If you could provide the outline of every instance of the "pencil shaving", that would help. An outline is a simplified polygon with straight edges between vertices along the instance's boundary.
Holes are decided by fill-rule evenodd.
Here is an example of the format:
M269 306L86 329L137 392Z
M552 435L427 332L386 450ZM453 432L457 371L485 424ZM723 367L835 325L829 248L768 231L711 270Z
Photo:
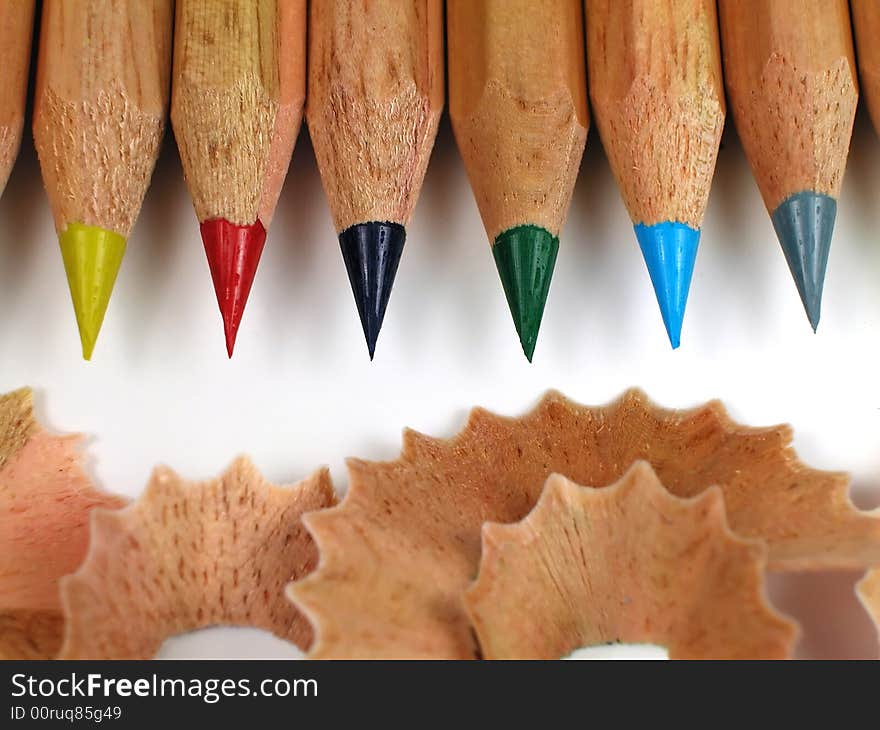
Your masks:
M775 612L765 598L763 584L766 550L764 544L735 537L726 524L721 491L714 487L687 501L668 494L647 462L637 462L617 483L602 489L584 488L556 474L549 478L535 508L521 522L511 525L487 523L482 530L482 556L478 578L465 595L465 603L485 659L555 659L580 647L614 643L647 643L665 646L671 658L789 658L797 633L795 625Z
M79 437L55 436L44 431L34 418L31 390L23 389L0 397L0 659L48 659L54 657L60 648L63 630L58 581L64 575L77 569L85 554L88 542L88 516L95 507L119 508L125 500L96 490L82 468L82 458L78 450Z
M301 522L303 512L331 506L336 500L326 468L291 487L282 488L267 483L248 459L240 458L218 479L199 483L187 482L166 467L156 469L142 498L127 509L116 513L97 511L92 520L92 545L80 570L62 582L62 601L68 623L61 658L152 658L168 637L214 624L262 628L303 648L310 642L311 628L298 611L284 598L284 585L311 572L317 560L317 550Z
M688 499L717 484L723 493L730 527L741 537L766 539L770 567L784 570L847 567L880 562L880 519L854 510L847 497L848 477L803 466L790 447L792 435L789 427L748 428L735 424L717 401L688 411L668 410L652 404L642 392L633 389L606 407L584 407L552 391L531 412L520 418L503 418L475 408L462 432L448 441L406 431L401 458L384 464L349 460L350 490L340 507L308 517L306 523L321 551L319 570L289 591L293 600L310 617L317 634L310 653L316 657L475 657L477 652L460 596L477 572L480 555L480 530L483 522L516 523L532 509L549 474L560 473L580 484L611 485L638 459L649 462L671 494Z
M856 590L857 595L862 604L872 619L878 634L878 640L880 640L880 568L874 568L866 573L866 574L857 585Z

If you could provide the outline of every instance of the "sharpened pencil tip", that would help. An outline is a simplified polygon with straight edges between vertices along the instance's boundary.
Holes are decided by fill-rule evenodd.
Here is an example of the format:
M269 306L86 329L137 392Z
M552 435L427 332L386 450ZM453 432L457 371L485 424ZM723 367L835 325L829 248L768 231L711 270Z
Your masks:
M828 195L810 191L795 193L781 203L772 214L772 221L811 326L815 332L819 324L825 275L836 216L837 201Z
M87 361L91 359L123 257L126 249L126 239L118 233L103 228L71 222L59 236L60 247L80 335L83 358Z
M227 354L232 357L239 327L265 243L266 231L260 219L249 225L237 225L225 219L212 219L200 223L200 230L223 322Z
M528 361L532 361L559 246L559 239L543 228L531 225L523 225L507 230L498 235L493 246L493 254L523 351Z
M638 224L633 227L646 263L670 343L674 350L680 346L681 331L701 232L683 223L667 221L651 225Z
M377 341L382 325L406 238L405 228L398 223L386 222L368 222L352 225L339 234L340 247L358 311L371 362L374 356Z

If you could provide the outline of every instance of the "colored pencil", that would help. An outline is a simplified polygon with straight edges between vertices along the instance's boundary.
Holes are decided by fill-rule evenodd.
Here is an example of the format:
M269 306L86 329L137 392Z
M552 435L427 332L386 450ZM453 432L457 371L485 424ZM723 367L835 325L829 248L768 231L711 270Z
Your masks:
M719 6L726 90L737 129L814 332L820 319L823 286L839 195L849 147L858 94L849 10L847 0L720 0Z
M314 149L370 355L372 360L404 244L407 225L412 217L436 135L443 104L443 9L441 0L373 0L369 3L344 0L324 0L310 4L309 37L309 95L306 114Z
M83 357L90 360L130 234L146 192L163 137L167 107L171 52L172 0L133 0L124 3L111 0L45 0L43 6L33 124L34 138L57 231L81 339Z
M465 164L524 353L532 359L559 246L558 236L569 206L589 127L581 0L450 0L447 4L448 55L450 114L457 143Z
M587 0L586 5L588 67L593 116L632 221L651 279L672 348L678 348L688 293L725 118L725 105L715 0Z
M0 79L0 194L2 194L19 150L24 119L30 59L34 5L33 0L0 0L0 68L2 72Z
M300 127L305 94L305 54L306 0L177 0L171 118L187 183L196 213L223 322L227 353L232 356L243 314Z
M851 0L850 4L856 43L856 53L861 90L867 102L867 106L875 129L880 133L880 42L880 3L875 0Z

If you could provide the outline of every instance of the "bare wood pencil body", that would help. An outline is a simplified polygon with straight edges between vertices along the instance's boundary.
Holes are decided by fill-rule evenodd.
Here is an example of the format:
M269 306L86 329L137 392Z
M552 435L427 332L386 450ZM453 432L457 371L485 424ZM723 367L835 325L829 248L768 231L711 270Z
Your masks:
M858 93L849 10L847 0L719 0L726 89L737 129L813 328L818 327L822 289L839 194L846 163Z
M725 104L715 0L586 0L588 65L593 113L604 147L633 223L655 290L663 319L673 348L679 345L683 317L725 118Z
M153 170L163 136L168 102L173 1L169 0L46 0L43 4L33 128L44 181L58 232L86 359L91 354L129 234L137 216Z
M727 89L738 131L768 210L773 212L786 197L801 190L813 190L836 198L840 190L858 95L858 89L847 0L719 0Z
M18 153L24 119L30 58L34 7L34 0L0 0L0 147L0 195L4 189L10 172Z
M450 114L455 134L526 355L531 359L558 247L558 236L569 206L589 127L581 0L450 0L447 7Z
M201 231L223 320L228 353L231 357L241 319L299 131L305 98L306 0L179 0L177 4L171 117L185 175Z
M875 129L880 133L880 3L875 0L850 0L852 19L855 34L858 68L861 88Z
M305 0L178 0L176 19L172 121L187 181L199 221L222 218L239 225L250 225L259 219L268 229L300 125L305 93Z
M312 140L337 232L356 224L371 221L387 221L407 225L412 215L431 153L444 100L442 4L439 0L377 0L367 3L327 0L311 4L309 52L309 96L307 114Z
M43 9L38 72L35 95L34 136L57 229L61 233L71 221L106 228L127 238L141 205L161 144L168 101L172 15L172 0L133 0L124 3L111 0L45 0Z
M581 8L578 0L450 0L447 4L450 117L490 242L505 230L522 225L539 225L557 236L566 217L589 125Z
M648 225L674 220L699 229L705 212L725 116L725 105L715 0L586 0L589 77L594 120L633 222Z
M306 112L313 145L371 357L373 353L405 239L405 230L416 204L435 139L444 100L443 46L443 6L441 0L373 0L369 2L325 0L310 4L309 37L309 95Z

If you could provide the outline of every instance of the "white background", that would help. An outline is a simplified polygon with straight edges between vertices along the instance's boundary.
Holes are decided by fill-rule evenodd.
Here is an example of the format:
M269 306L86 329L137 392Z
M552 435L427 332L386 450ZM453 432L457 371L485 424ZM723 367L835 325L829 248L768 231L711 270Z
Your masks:
M591 131L561 247L533 366L522 355L480 220L448 123L444 117L372 365L367 353L306 129L299 140L231 363L226 359L221 323L199 234L172 138L168 138L129 247L92 363L83 362L60 255L29 134L0 206L0 393L28 384L35 388L38 416L54 430L88 434L89 469L102 488L133 496L139 494L155 464L165 462L190 479L214 477L239 453L248 453L271 480L291 483L327 463L340 490L347 486L344 458L394 459L404 425L441 437L454 434L474 404L512 415L525 411L550 387L591 405L607 401L634 384L665 406L688 407L719 396L736 419L753 426L792 422L799 453L813 467L850 470L854 479L854 499L862 508L880 504L880 213L880 142L861 110L839 208L819 334L813 336L731 123L725 131L679 350L671 352L643 261L595 130ZM875 657L878 649L873 629L851 592L858 573L770 578L770 591L776 605L804 623L799 655L815 657ZM296 649L256 631L216 629L173 640L162 650L165 656L298 656Z

